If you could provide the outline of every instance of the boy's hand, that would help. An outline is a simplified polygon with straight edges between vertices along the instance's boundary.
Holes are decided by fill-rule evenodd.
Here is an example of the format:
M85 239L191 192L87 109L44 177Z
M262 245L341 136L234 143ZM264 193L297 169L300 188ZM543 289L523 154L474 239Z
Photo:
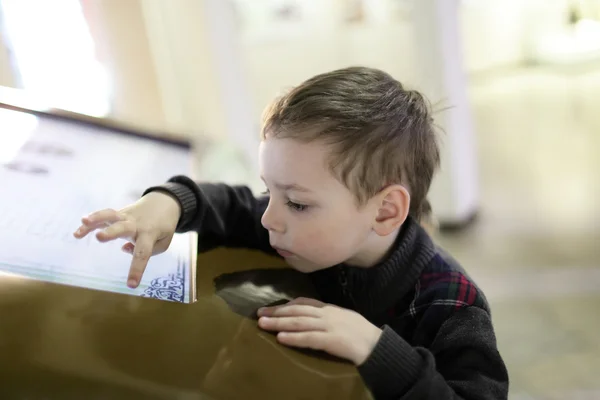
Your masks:
M122 248L126 252L133 255L127 283L129 287L134 288L138 286L147 265L149 258L153 255L161 253L168 249L176 229L181 213L181 209L178 202L172 196L157 191L148 193L135 203L118 211L107 209L95 212L82 218L82 224L73 235L80 240L94 230L102 229L95 235L100 242L106 242L121 238L128 240Z
M291 346L325 351L333 355L350 360L356 365L360 365L368 358L379 339L382 331L356 312L321 302L317 300L304 298L299 298L280 306L260 308L258 312L259 320L259 326L265 330L278 331L277 339L280 343Z

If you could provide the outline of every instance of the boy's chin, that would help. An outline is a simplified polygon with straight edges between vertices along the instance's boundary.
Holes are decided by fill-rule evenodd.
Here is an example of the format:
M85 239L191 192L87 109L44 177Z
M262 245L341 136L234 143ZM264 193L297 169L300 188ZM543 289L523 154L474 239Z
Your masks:
M328 268L328 266L323 266L301 258L295 256L295 257L286 258L286 262L289 266L298 271L304 273L309 273Z

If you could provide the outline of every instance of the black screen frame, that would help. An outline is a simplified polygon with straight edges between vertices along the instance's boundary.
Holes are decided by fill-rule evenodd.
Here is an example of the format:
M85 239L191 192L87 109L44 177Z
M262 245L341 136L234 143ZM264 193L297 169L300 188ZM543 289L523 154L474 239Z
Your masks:
M53 108L43 110L25 107L4 101L0 100L0 108L34 115L38 117L55 120L66 123L88 127L97 128L97 129L153 141L186 149L192 151L192 144L190 140L183 135L170 133L166 132L145 130L141 128L133 127L109 118L98 118L72 112L65 110Z

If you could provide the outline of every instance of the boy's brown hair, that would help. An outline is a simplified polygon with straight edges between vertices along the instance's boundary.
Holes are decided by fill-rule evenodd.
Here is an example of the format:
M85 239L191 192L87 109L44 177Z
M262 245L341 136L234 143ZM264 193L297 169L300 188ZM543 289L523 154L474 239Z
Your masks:
M427 102L419 92L405 89L402 84L381 70L363 67L352 67L336 70L315 76L275 100L263 113L262 139L271 138L291 138L306 142L318 140L331 146L330 167L333 173L357 198L359 205L364 203L389 184L403 184L411 195L410 215L420 220L431 210L426 198L433 176L440 163L440 156L435 131Z

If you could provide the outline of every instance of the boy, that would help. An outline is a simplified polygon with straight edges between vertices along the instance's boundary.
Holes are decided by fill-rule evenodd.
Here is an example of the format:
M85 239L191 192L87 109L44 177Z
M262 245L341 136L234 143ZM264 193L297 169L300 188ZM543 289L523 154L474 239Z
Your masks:
M198 184L183 176L174 177L166 184L148 189L138 202L119 211L103 210L85 217L75 236L79 238L98 228L97 238L102 242L124 237L130 240L122 249L134 255L127 285L136 288L150 256L167 249L174 232L197 230L201 251L220 246L252 248L281 255L290 266L309 275L323 301L301 298L280 306L259 309L259 327L276 332L278 341L284 345L322 350L353 362L376 399L507 399L508 374L497 348L489 310L484 296L458 265L439 252L419 223L429 206L425 198L440 157L427 104L419 93L408 90L383 71L366 68L348 68L315 76L275 101L264 113L259 166L268 194L256 199L248 188L214 184Z

